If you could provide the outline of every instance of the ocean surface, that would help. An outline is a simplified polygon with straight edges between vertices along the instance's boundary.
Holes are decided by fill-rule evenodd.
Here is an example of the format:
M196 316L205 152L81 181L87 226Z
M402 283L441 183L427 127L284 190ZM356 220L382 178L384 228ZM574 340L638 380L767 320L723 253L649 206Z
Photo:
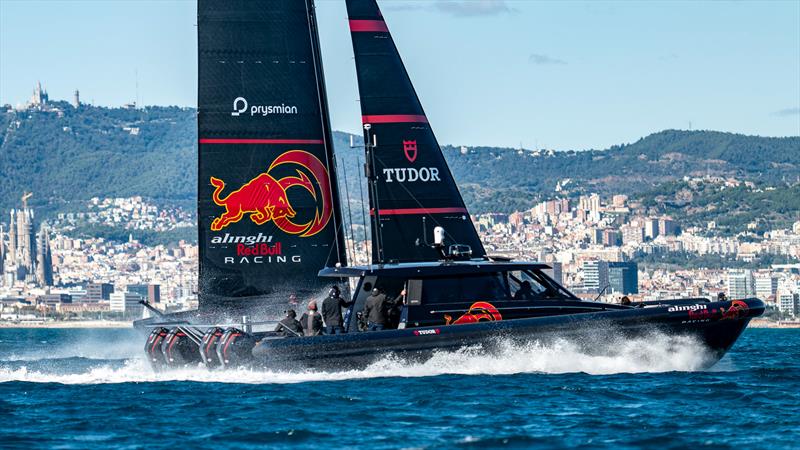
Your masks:
M476 349L438 355L426 363L409 365L388 358L364 370L339 373L250 371L210 372L197 368L162 374L153 374L142 354L144 338L134 330L0 329L0 448L182 448L564 448L734 448L795 449L800 447L800 330L748 329L725 358L710 369L701 370L706 354L702 347L687 338L655 336L584 354L568 341L544 346L534 342L489 356Z

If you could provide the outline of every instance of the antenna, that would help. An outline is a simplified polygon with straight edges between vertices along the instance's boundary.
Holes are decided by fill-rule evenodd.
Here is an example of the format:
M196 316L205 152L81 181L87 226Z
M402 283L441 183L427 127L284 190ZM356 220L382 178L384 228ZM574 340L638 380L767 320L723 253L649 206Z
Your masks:
M355 240L353 236L353 224L352 217L348 184L347 177L346 166L342 158L341 165L343 176L345 192L346 200L347 211L349 219L349 224L348 228L351 242L355 245ZM354 249L351 249L350 256L352 262L355 263ZM352 140L352 134L351 137Z
M359 180L358 187L359 185L359 190L361 201L362 225L364 229L364 242L366 243L368 237L367 232L368 227L367 226L366 211L365 207L366 203L364 199L363 189L361 180ZM357 158L357 162L360 166L361 163L359 158Z
M371 198L373 202L374 220L373 218L375 232L374 241L377 252L377 259L380 264L384 264L384 258L382 240L382 235L380 217L380 211L378 191L378 182L376 170L374 152L377 145L377 139L376 135L370 135L371 124L366 123L363 125L364 131L366 156L367 160L365 164L365 173L371 193Z

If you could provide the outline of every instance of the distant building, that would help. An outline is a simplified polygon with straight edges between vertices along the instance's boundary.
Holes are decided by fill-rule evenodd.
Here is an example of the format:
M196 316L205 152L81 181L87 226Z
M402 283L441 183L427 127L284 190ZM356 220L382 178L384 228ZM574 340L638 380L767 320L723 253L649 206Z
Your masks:
M564 284L563 283L563 267L562 263L558 262L547 263L553 268L549 269L544 269L543 272L549 276L554 280L560 285Z
M796 317L800 312L800 294L796 293L788 292L783 292L778 295L777 300L778 305L779 309L782 313L791 315Z
M768 275L760 275L755 278L755 295L760 299L765 300L775 295L777 291L778 285L778 278L767 274Z
M42 88L41 82L37 82L37 84L33 91L33 93L28 106L35 107L39 107L43 106L47 104L49 100L49 96L46 90Z
M41 230L39 236L35 233L35 215L33 209L27 206L27 202L32 194L26 192L22 198L23 207L19 209L12 209L10 213L9 232L4 234L0 229L0 255L2 259L0 266L6 284L12 285L16 282L37 283L41 286L48 286L53 284L52 273L52 260L49 248L49 237L43 236ZM4 238L7 233L7 240Z
M114 291L114 286L109 283L90 283L86 285L86 295L83 300L86 302L95 302L110 301L110 296Z
M122 312L132 317L141 315L143 307L140 302L143 298L138 294L130 292L114 292L110 294L109 304L111 312Z
M135 293L139 295L149 303L153 304L157 304L161 302L160 291L160 285L156 284L135 284L133 285L127 285L127 291L130 292Z
M634 262L608 262L608 282L610 292L626 295L631 294L638 294L638 265Z
M622 234L622 240L623 244L640 244L644 242L645 238L644 228L637 225L632 224L623 226L620 230Z
M602 233L602 245L608 247L617 246L621 245L621 241L622 241L620 232L616 230L612 229L604 229Z
M661 235L668 236L677 235L678 228L676 222L670 218L665 217L658 219L658 234Z
M37 255L36 274L37 280L40 286L53 286L53 275L52 258L49 233L46 225L43 225L39 233L37 240Z
M597 245L601 245L603 241L603 230L598 228L594 228L590 230L590 242L593 244Z
M74 108L79 108L81 104L80 101L80 97L79 90L76 89L74 92L73 103L72 103Z
M60 294L47 294L41 297L41 303L51 306L62 304L72 303L72 299L71 295L62 293Z
M1 277L4 272L5 256L6 258L5 252L6 242L4 230L2 224L0 224L0 283L2 283L2 279Z
M659 223L658 219L645 219L645 225L644 230L646 238L655 239L659 234Z
M741 299L750 297L755 295L755 287L752 272L749 270L728 270L727 283L728 297L732 299Z
M608 264L606 261L596 260L591 261L584 261L583 266L583 287L585 291L590 292L598 292L598 293L608 286L609 279Z

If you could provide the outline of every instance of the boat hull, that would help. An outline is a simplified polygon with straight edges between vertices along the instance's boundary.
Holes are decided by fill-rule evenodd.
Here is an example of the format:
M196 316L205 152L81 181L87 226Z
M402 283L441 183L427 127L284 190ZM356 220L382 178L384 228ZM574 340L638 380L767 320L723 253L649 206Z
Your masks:
M693 305L668 305L510 320L481 322L469 324L354 333L306 338L267 338L260 341L252 351L256 365L272 369L288 370L317 369L338 370L364 367L388 355L415 361L424 361L438 351L450 351L468 347L479 346L490 355L506 343L549 342L557 340L567 340L580 346L588 352L596 351L624 340L659 333L675 336L689 336L704 346L707 354L706 365L710 366L717 362L734 343L752 318L761 315L765 306L758 298L723 302L711 302Z

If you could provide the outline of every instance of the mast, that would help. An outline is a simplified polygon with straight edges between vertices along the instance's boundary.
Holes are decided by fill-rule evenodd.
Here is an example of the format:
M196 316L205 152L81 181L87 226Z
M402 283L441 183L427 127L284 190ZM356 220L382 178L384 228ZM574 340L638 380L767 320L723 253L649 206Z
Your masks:
M327 283L316 275L321 268L346 263L338 187L313 0L198 0L198 127L199 145L198 210L200 265L199 310L223 316L246 313L254 317L283 310L272 306L285 306L290 294L304 301L317 294Z
M366 170L370 188L369 193L374 263L424 261L434 261L442 258L441 253L431 245L434 228L442 227L446 234L445 245L470 246L472 257L485 257L485 251L462 198L382 15L375 0L346 0L357 73L366 151Z

